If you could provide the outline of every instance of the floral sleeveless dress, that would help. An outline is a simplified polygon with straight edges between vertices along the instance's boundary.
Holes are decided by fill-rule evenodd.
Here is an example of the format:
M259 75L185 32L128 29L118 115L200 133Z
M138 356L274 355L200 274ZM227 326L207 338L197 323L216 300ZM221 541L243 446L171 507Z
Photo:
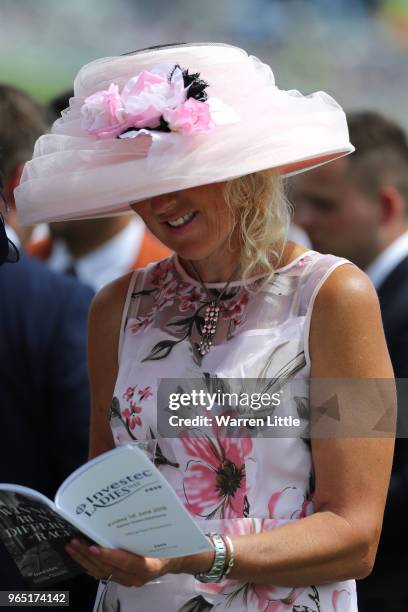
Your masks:
M231 534L248 534L276 528L313 513L313 468L309 443L300 437L255 438L251 437L197 437L191 436L161 437L157 430L157 380L161 378L189 379L205 377L251 379L295 379L304 383L304 398L307 402L310 365L308 338L313 303L320 287L333 270L348 260L308 251L277 271L271 279L255 278L245 287L240 281L232 282L220 300L220 317L212 348L204 357L199 356L197 327L203 324L203 313L210 298L198 282L187 275L175 255L133 273L124 309L119 351L119 367L111 413L111 426L116 445L131 440L158 439L156 457L162 471L204 532L219 532ZM127 588L112 582L100 585L93 612L197 612L201 611L336 612L355 612L357 608L355 582L351 580L331 584L294 588L244 583L228 579L219 584L202 584L188 574L164 576L160 582L152 582L140 588ZM214 283L207 286L216 296L225 284Z

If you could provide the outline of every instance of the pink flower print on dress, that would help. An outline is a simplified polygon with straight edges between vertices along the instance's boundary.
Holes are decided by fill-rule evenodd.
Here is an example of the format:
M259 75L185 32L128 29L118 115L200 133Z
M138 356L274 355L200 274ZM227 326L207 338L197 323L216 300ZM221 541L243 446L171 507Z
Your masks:
M173 305L175 298L177 294L177 290L178 284L176 280L172 280L158 287L154 294L154 305L153 307L156 313L157 312L168 306Z
M242 292L236 300L221 301L220 308L221 315L223 319L240 318L244 313L244 308L248 302L248 296L247 292Z
M141 426L142 422L139 415L143 409L135 403L131 401L130 403L130 407L122 411L122 415L125 419L127 423L129 428L133 430L137 426Z
M174 277L173 268L173 264L170 259L165 259L154 266L152 270L149 275L149 280L153 286L159 286L163 283L164 284L168 283L172 281Z
M127 401L128 401L133 397L136 386L134 387L128 387L121 397Z
M151 298L153 302L148 312L138 316L129 323L129 327L132 334L136 334L149 328L153 323L157 313L164 308L173 304L178 291L178 283L173 274L173 263L169 260L164 260L153 267L149 275L149 281L154 288L149 291ZM134 295L138 295L136 292Z
M333 612L340 612L343 610L347 610L350 608L351 596L350 592L345 589L340 590L335 590L332 595Z
M130 407L133 413L138 414L142 411L142 407L136 404L135 402L131 401L130 402Z
M147 388L141 389L138 392L138 393L140 397L140 400L144 400L149 398L149 397L153 395L153 394L151 391L151 387L149 386L145 387Z
M168 124L171 131L179 132L187 135L202 133L209 133L216 127L211 118L210 109L207 103L191 98L189 98L181 105L174 109L168 108L163 113L163 118Z
M282 589L279 587L275 587L267 585L262 585L252 584L253 592L258 599L257 603L258 609L263 612L292 612L294 603L299 595L304 591L304 588L292 589L287 595L279 594Z
M185 450L191 458L188 462L183 484L187 508L194 514L207 518L231 518L248 516L247 486L245 468L245 462L252 450L252 442L250 438L243 438L195 437L188 437L184 434L180 436Z
M137 317L130 325L130 330L132 334L136 334L143 330L148 329L152 325L154 318L154 312L152 311L147 314L148 315Z
M301 257L297 263L298 264L296 264L298 268L302 268L304 267L313 260L313 257L310 255L306 255L302 257Z
M270 498L268 503L269 515L271 519L297 519L302 518L313 512L313 504L310 500L306 499L302 491L295 487L287 487L282 490L273 493Z
M184 313L190 309L195 309L196 305L200 302L201 298L201 294L199 290L195 288L190 288L184 293L179 291L179 310Z
M151 270L149 277L150 283L156 288L152 291L153 305L151 311L147 316L153 319L156 313L164 308L164 307L172 305L178 290L178 282L174 276L173 264L169 259L161 261Z

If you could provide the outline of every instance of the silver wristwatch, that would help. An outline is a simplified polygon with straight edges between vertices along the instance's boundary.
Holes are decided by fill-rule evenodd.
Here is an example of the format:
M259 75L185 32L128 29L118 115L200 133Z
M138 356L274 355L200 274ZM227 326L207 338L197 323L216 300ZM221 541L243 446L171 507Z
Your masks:
M223 538L218 533L210 533L206 534L210 538L214 548L215 554L212 566L208 572L203 572L199 573L194 576L198 581L205 583L218 582L223 578L226 561L227 551L226 545Z

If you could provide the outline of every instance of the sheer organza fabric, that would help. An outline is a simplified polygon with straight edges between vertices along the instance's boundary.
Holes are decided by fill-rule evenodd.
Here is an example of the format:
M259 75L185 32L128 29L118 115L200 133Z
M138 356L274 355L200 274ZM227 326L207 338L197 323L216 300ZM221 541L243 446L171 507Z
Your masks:
M271 68L243 50L232 46L216 44L193 44L160 48L118 57L100 59L84 66L76 77L70 106L54 124L50 134L43 135L36 143L33 159L26 164L20 185L14 193L21 223L28 224L45 221L104 216L129 211L129 204L154 196L200 185L223 181L267 168L279 168L284 175L303 171L354 151L349 141L347 125L344 112L335 100L323 91L306 96L296 91L284 91L277 88ZM133 139L108 138L103 140L87 133L81 126L81 107L86 97L115 83L121 87L134 75L144 70L151 70L161 64L179 65L201 75L208 84L208 95L221 101L237 114L238 121L219 125L209 134L188 135L175 132L166 133L146 130Z

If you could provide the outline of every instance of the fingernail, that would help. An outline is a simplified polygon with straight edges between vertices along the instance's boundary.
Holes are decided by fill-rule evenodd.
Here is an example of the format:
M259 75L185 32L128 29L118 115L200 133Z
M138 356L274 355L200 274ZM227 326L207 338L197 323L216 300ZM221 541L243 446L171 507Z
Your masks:
M89 549L90 552L95 555L100 555L101 553L100 549L98 547L94 546L90 546Z
M70 541L70 546L76 549L80 549L81 548L81 544L79 540L78 539L74 539Z

